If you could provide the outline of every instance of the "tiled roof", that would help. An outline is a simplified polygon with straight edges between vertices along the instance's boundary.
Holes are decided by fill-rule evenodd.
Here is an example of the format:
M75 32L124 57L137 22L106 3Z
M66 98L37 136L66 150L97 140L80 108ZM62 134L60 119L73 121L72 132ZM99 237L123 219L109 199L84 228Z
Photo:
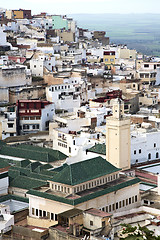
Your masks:
M22 197L14 195L8 194L9 195L0 196L0 202L2 202L13 199L14 200L25 202L29 203L29 199L27 198Z
M0 154L4 155L11 156L28 159L40 161L50 163L48 162L53 162L58 160L62 160L67 158L67 156L59 151L40 147L36 147L31 145L27 145L21 144L23 145L13 146L2 145L0 149Z
M9 170L9 178L11 178L11 180L18 176L18 175L27 176L35 179L44 180L42 181L52 180L53 176L56 173L51 172L53 173L48 172L48 175L45 173L43 171L37 174L37 172L32 172L31 169L27 168L23 168L16 166L12 166ZM45 172L47 172L46 170Z
M111 173L119 171L120 169L117 168L107 161L101 157L97 157L88 160L82 161L69 165L65 164L67 165L58 173L53 177L53 181L69 185L74 185L82 183Z
M0 159L0 169L3 168L5 168L10 166L7 162L7 161Z
M106 145L104 144L95 144L94 146L87 150L90 152L98 153L99 154L106 155Z
M17 176L17 177L13 179L10 183L10 187L15 187L23 189L27 189L28 190L34 188L40 187L45 185L48 184L44 181L35 179L36 178L31 178L24 176Z
M109 187L99 191L97 191L81 197L77 199L68 199L51 194L45 192L41 192L37 190L30 190L26 193L28 194L42 198L51 200L65 203L70 205L74 205L74 206L79 204L90 200L107 194L113 192L117 191L126 187L139 183L141 181L137 178L134 178L119 184Z

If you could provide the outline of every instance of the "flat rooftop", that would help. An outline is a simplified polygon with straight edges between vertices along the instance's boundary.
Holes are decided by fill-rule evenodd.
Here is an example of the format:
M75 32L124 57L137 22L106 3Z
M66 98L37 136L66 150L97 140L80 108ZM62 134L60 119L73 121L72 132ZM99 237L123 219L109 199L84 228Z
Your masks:
M17 212L23 210L27 208L29 208L29 204L24 202L19 201L11 199L7 200L1 203L1 204L8 205L10 208L10 212L12 213Z
M151 173L158 174L160 173L160 163L153 163L145 166L137 167L137 169L140 169Z

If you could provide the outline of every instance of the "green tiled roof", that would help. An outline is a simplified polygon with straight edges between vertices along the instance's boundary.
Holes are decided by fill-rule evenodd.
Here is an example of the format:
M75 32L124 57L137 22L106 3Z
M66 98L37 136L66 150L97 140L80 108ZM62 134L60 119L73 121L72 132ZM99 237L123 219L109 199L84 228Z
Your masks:
M109 193L114 192L129 186L139 183L141 181L137 178L135 178L127 181L105 189L91 193L85 196L83 196L77 199L69 199L61 197L55 195L49 194L45 192L41 192L36 190L30 190L26 193L34 196L38 196L38 197L47 199L64 203L71 205L75 205L74 206L92 199L105 195Z
M94 146L87 150L90 152L96 153L104 155L106 155L106 145L104 144L95 144Z
M12 187L15 187L29 190L30 189L39 187L43 186L47 184L45 181L39 180L32 178L31 178L24 176L17 176L17 177L13 179L10 183L11 188Z
M19 163L20 167L26 167L32 162L27 159L25 160L19 161L20 165Z
M69 165L65 164L67 165L63 168L61 168L62 170L53 177L53 181L66 184L69 185L74 185L82 183L96 178L102 176L115 172L119 171L120 169L117 168L107 161L101 157L98 157L79 162Z
M0 196L0 202L2 202L13 199L14 200L20 201L24 202L29 203L29 199L27 198L22 197L14 195L8 194L9 195Z
M39 173L50 168L53 168L53 166L49 164L43 164L39 165L35 170L34 168L34 171Z
M0 154L10 156L22 158L34 160L45 162L50 163L48 162L53 162L58 160L62 160L67 158L67 156L59 151L40 147L36 147L31 145L27 145L21 144L23 145L13 146L2 145L0 149Z
M33 172L28 168L23 168L16 166L12 166L9 170L9 176L10 180L11 180L18 176L19 175L31 177L31 178L43 180L43 181L52 180L53 176L54 175L56 174L54 173L49 174L48 172L48 175L44 173L43 172L43 171L38 174L36 173L38 172Z
M37 162L33 162L31 163L26 167L28 168L32 171L33 171L37 168L42 165L41 163Z
M5 168L9 166L11 165L9 164L8 163L8 162L4 160L0 159L0 170L1 168Z

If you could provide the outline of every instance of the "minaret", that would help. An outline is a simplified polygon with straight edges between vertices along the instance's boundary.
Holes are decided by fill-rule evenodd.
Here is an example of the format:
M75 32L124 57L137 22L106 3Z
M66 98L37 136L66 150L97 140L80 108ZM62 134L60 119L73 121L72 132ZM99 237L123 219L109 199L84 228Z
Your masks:
M124 102L120 99L118 98L113 100L113 116L108 118L106 118L106 160L113 164L115 166L124 170L130 168L130 153L131 149L130 142L130 118L124 116Z

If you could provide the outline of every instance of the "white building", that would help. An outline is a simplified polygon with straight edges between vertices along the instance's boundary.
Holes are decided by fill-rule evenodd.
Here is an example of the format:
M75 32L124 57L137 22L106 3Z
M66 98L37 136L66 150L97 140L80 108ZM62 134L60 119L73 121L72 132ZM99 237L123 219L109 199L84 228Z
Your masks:
M0 231L1 233L5 233L11 231L12 227L14 224L14 216L9 214L2 214L0 217Z
M9 164L8 164L2 160L1 159L0 166L0 195L3 195L8 194L9 181L8 172L9 166L10 168Z
M15 136L17 135L16 126L17 121L16 120L16 113L15 106L7 106L9 107L0 108L1 113L0 117L0 121L2 132L2 140L6 139L6 138L11 136Z
M160 158L160 130L154 129L138 129L136 130L131 132L131 164L153 160L158 159Z
M7 44L6 37L6 33L4 33L2 28L0 28L0 46L8 45Z
M34 133L38 131L45 131L49 129L49 123L53 118L53 116L55 112L54 104L51 103L47 101L35 100L20 100L17 102L18 112L18 118L19 116L18 126L17 128L21 134Z
M21 86L26 85L30 85L32 81L31 74L30 70L25 66L24 65L20 65L16 64L17 65L6 65L0 66L0 71L1 87Z
M55 58L52 54L51 56L46 54L47 55L39 55L38 58L34 58L30 60L30 69L32 73L33 76L36 76L43 77L44 70L44 66L48 71L54 71L55 65Z

